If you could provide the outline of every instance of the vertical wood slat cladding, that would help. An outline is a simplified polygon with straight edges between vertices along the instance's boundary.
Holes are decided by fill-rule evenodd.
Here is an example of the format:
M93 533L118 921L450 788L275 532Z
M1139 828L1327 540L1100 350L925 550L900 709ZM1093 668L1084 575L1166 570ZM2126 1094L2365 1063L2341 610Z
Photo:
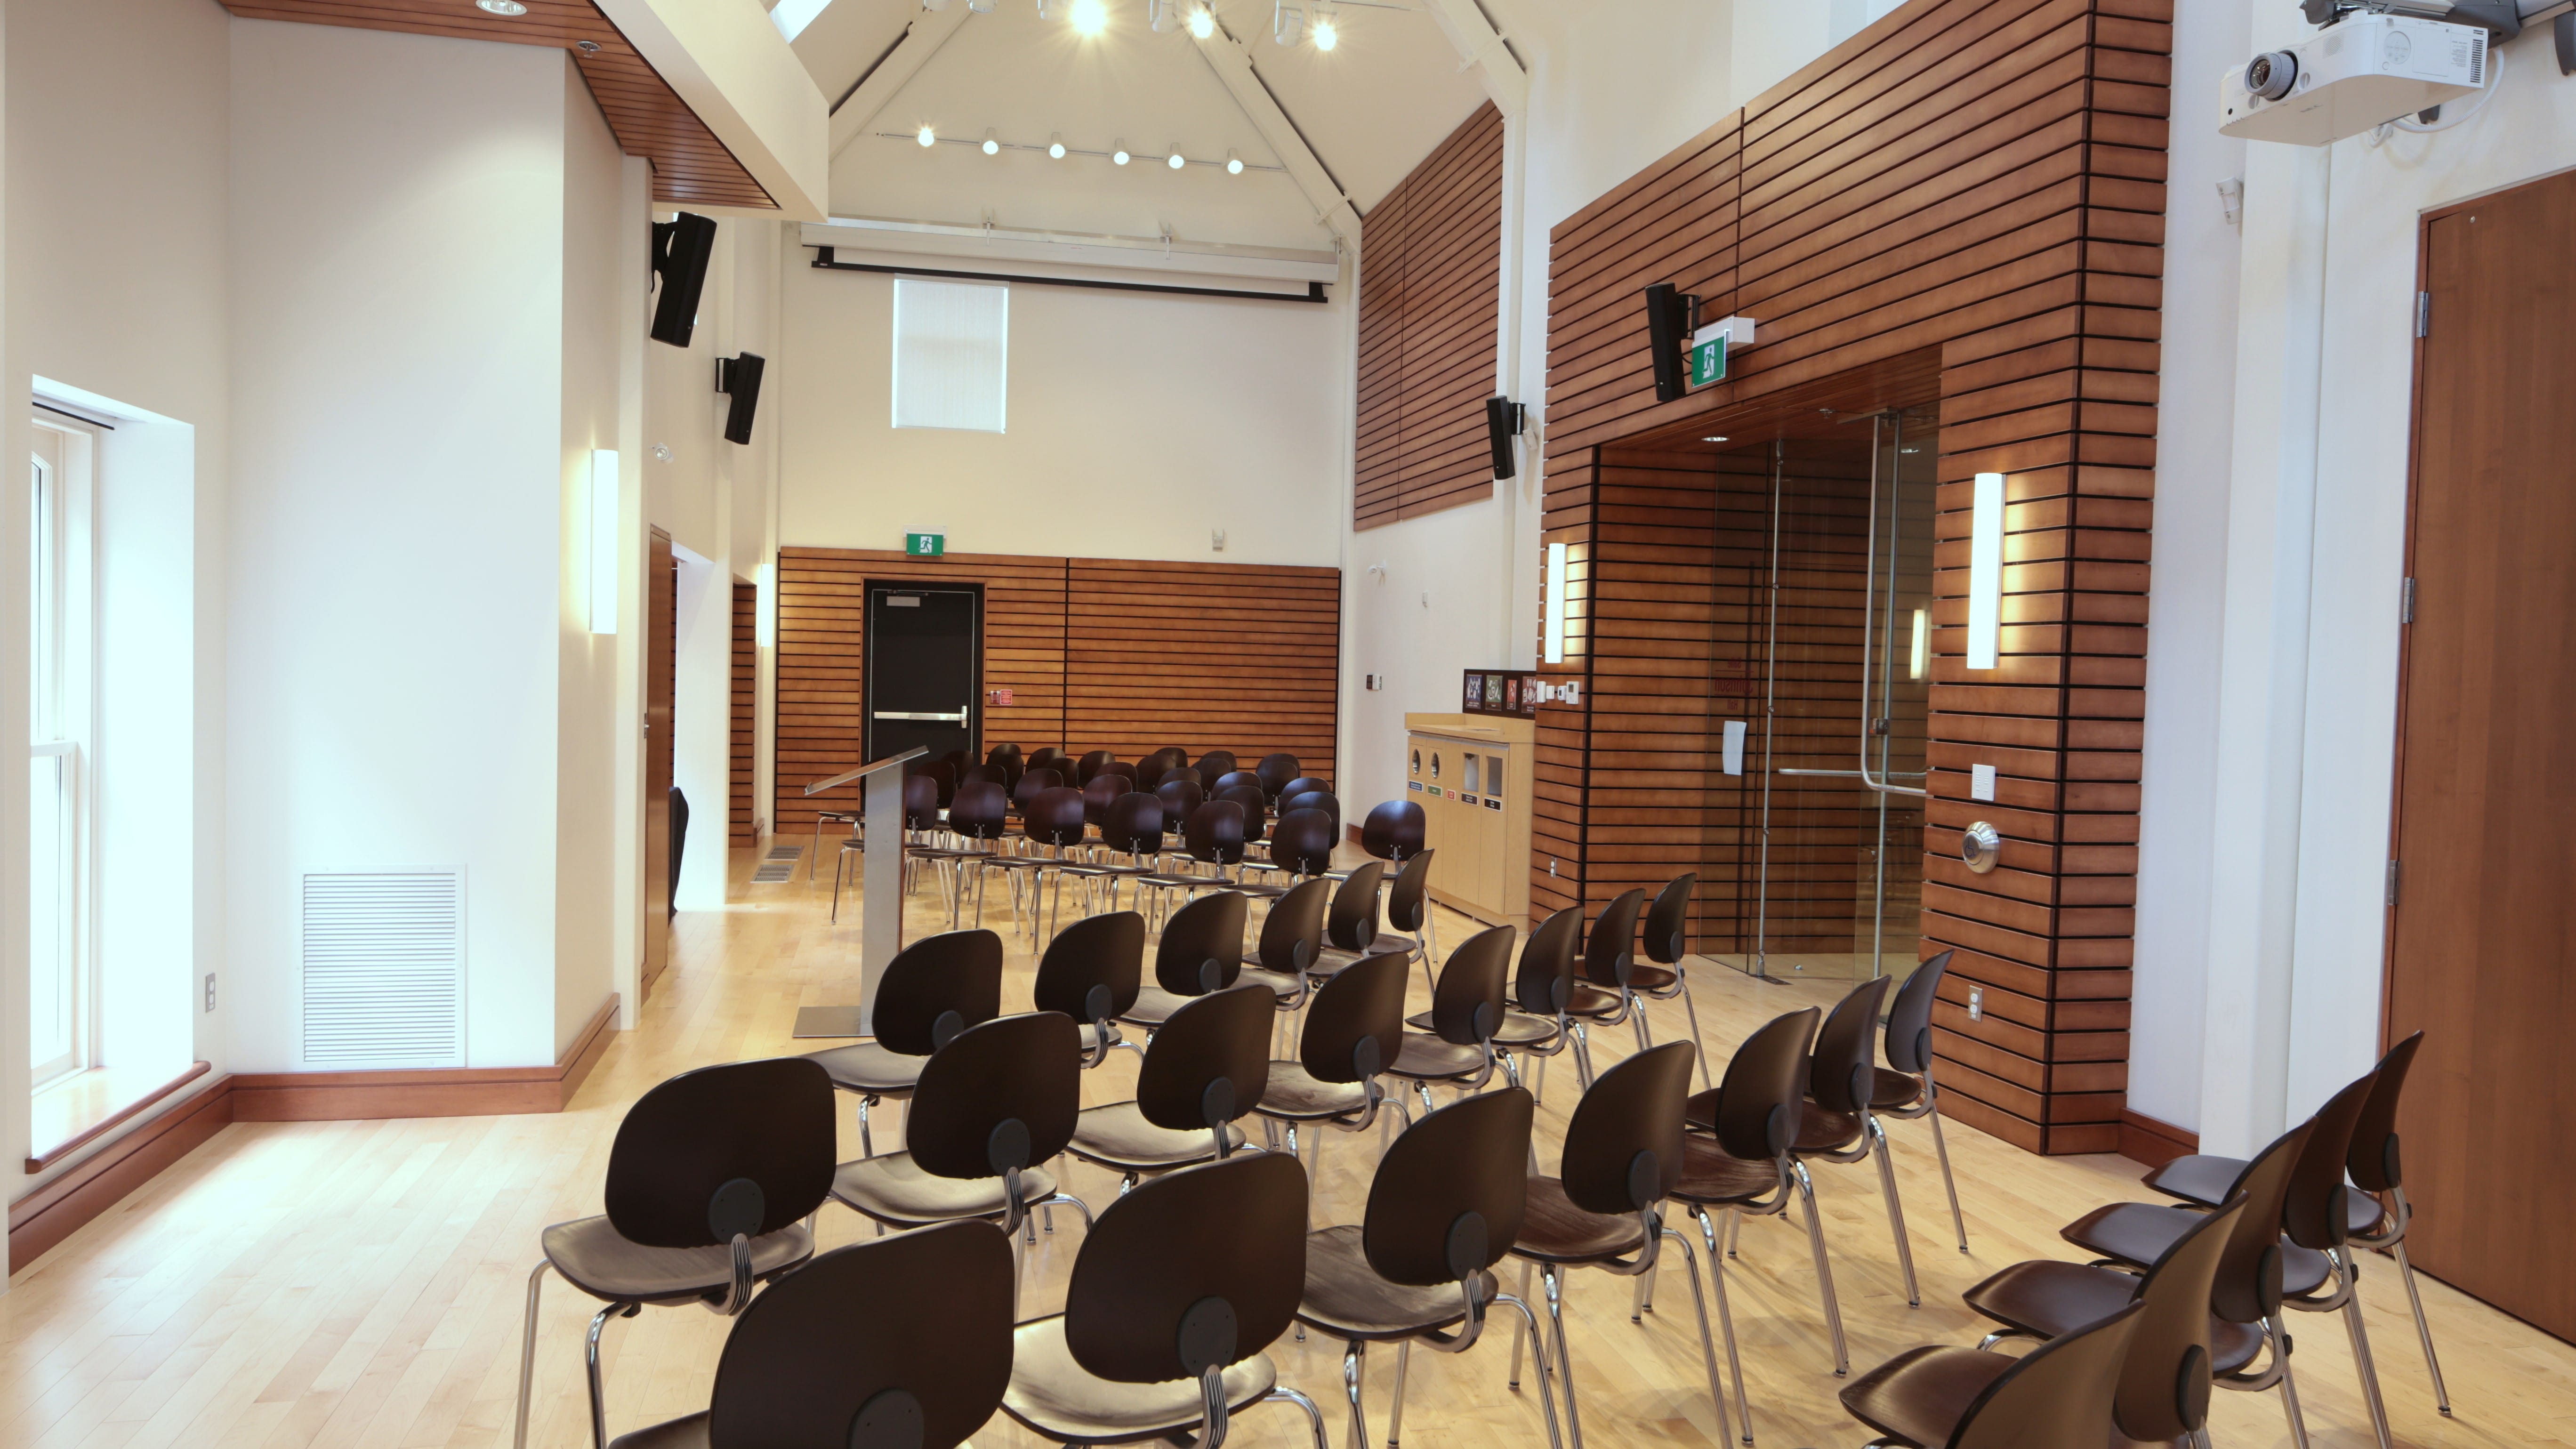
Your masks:
M1104 747L1127 759L1173 744L1198 752L1224 747L1249 760L1276 749L1296 753L1312 774L1335 778L1340 576L1335 568L1125 561L965 553L919 559L894 551L784 548L779 553L774 834L811 830L818 809L854 809L855 787L806 798L804 784L859 764L864 599L867 581L979 583L984 587L984 686L1013 693L1010 705L984 704L980 744L1061 745L1077 754Z
M1470 117L1364 218L1361 244L1355 524L1360 530L1481 500L1493 488L1483 403L1491 395L1498 338L1503 120L1490 103Z
M1542 677L1581 685L1582 704L1541 708L1533 906L1602 902L1707 836L1716 813L1706 788L1648 806L1617 796L1640 679L1672 650L1615 621L1628 574L1667 566L1624 532L1631 448L1659 431L1759 413L1783 397L1937 349L1942 404L1922 950L1957 950L1935 1023L1948 1112L2039 1152L2116 1151L2125 1084L2155 417L2170 0L1912 0L1562 223L1553 231L1543 543L1569 544L1568 659ZM1660 280L1703 297L1703 314L1756 316L1763 343L1736 358L1730 379L1668 404L1654 399L1640 290ZM1980 470L2007 474L2005 624L1999 668L1971 673L1963 666L1969 493ZM1959 830L1983 818L2006 836L2001 867L1976 877L1956 861ZM1971 764L1998 767L1997 802L1967 800ZM1969 986L1985 988L1982 1020L1966 1018Z
M757 672L757 586L737 581L732 586L729 710L729 841L736 845L755 845L755 711Z

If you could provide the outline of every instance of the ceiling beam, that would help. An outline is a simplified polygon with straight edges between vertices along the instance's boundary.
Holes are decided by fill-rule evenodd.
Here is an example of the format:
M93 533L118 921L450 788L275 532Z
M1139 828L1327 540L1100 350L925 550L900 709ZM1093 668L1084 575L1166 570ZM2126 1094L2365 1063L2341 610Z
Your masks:
M964 4L952 4L943 9L918 11L902 36L830 113L830 154L836 159L867 127L940 48L963 26L972 12Z
M1228 32L1220 21L1208 37L1192 39L1218 79L1262 136L1323 223L1346 245L1356 248L1360 239L1360 217L1353 205L1255 70L1247 47Z
M1489 97L1506 116L1516 118L1526 111L1530 79L1522 64L1477 0L1425 0L1425 8L1461 56L1461 70L1473 69Z

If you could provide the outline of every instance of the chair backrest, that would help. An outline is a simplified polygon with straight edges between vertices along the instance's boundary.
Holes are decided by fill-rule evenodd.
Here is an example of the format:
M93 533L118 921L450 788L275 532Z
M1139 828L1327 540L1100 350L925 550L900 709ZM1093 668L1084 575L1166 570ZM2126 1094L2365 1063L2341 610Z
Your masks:
M1193 858L1205 863L1227 865L1239 862L1244 856L1244 809L1238 802L1211 799L1199 805L1186 816L1185 837L1186 848Z
M1105 825L1110 808L1122 797L1133 791L1132 780L1124 774L1103 772L1094 775L1081 787L1087 821L1095 825Z
M1402 860L1422 849L1427 829L1427 816L1422 806L1410 800L1388 800L1371 808L1362 825L1362 847L1369 855L1381 859Z
M1006 742L994 744L988 750L984 762L989 765L999 765L1004 759L1018 759L1022 757L1021 747L1017 743Z
M1162 760L1167 770L1180 770L1187 771L1191 769L1190 753L1182 746L1166 746L1154 752L1154 757Z
M1584 969L1590 980L1598 985L1615 988L1626 986L1633 966L1638 919L1646 898L1642 888L1633 888L1620 894L1604 907L1588 935L1584 947Z
M847 1245L819 1255L760 1294L734 1319L715 1371L705 1433L708 1449L766 1449L780 1445L829 1445L839 1449L952 1449L987 1423L1008 1388L1013 1357L1014 1265L1006 1236L987 1222L953 1222ZM900 1312L878 1311L879 1304L901 1304Z
M2312 1126L2304 1122L2274 1140L2240 1172L2225 1196L2231 1203L2242 1199L2245 1209L2232 1228L2213 1283L2209 1311L2230 1323L2250 1324L2278 1312L2282 1289L2281 1255L2279 1246L2282 1203Z
M1459 1046L1484 1044L1502 1024L1506 1003L1505 987L1516 930L1508 925L1489 928L1458 944L1440 970L1434 992L1431 1014L1436 1035Z
M1211 750L1201 757L1194 768L1203 788L1211 792L1215 790L1220 779L1237 768L1236 757L1230 752L1222 750Z
M940 810L945 792L936 777L924 771L907 774L903 780L902 797L905 829L927 830L936 828L940 822Z
M1881 977L1860 983L1841 1000L1827 1016L1814 1044L1807 1093L1828 1112L1860 1114L1870 1102L1875 1078L1874 1045L1879 1007L1890 981Z
M978 928L936 934L911 942L888 963L879 984L872 1019L879 1043L894 1053L928 1056L960 1032L999 1015L1003 944L995 931Z
M1255 771L1266 793L1274 797L1278 796L1290 781L1297 779L1302 774L1302 766L1295 755L1285 752L1275 752L1262 758Z
M1005 771L996 765L972 764L959 771L958 784L961 790L967 785L975 783L1005 783Z
M1045 767L1031 767L1022 773L1012 788L1012 799L1025 818L1032 802L1044 791L1062 787L1062 775L1054 769Z
M1304 972L1320 955L1323 947L1325 915L1335 883L1320 876L1299 883L1273 904L1265 919L1257 950L1263 969L1292 974Z
M1317 809L1291 809L1282 814L1272 834L1271 860L1281 868L1301 874L1319 876L1330 867L1334 844L1334 825L1330 816Z
M1329 795L1333 792L1330 782L1316 777L1301 775L1284 784L1277 793L1284 799L1306 793L1320 793Z
M1061 1012L1086 1025L1117 1016L1132 1007L1141 990L1142 960L1146 929L1143 917L1135 911L1117 911L1086 917L1063 927L1044 953L1037 969L1032 1002L1039 1012Z
M1024 831L1031 839L1058 846L1077 844L1083 839L1086 820L1086 799L1082 791L1070 787L1059 786L1042 790L1026 803L1023 814ZM1031 771L1032 777L1053 772Z
M1567 907L1554 912L1533 931L1523 948L1513 986L1513 1000L1522 1012L1544 1016L1558 1015L1569 1002L1576 977L1576 943L1583 923L1580 907Z
M837 1154L831 1078L820 1064L805 1058L777 1058L715 1065L684 1072L651 1088L627 1110L614 1139L605 1180L606 1215L620 1236L645 1247L682 1248L724 1245L737 1233L755 1237L782 1229L815 1211L829 1192Z
M1332 946L1348 951L1364 952L1373 944L1376 934L1383 866L1379 861L1371 860L1354 869L1334 893L1327 920L1327 939Z
M1102 839L1111 849L1141 855L1159 852L1163 841L1165 818L1162 803L1154 794L1133 791L1119 796L1102 816Z
M1167 773L1153 791L1163 803L1169 820L1186 822L1205 800L1205 792L1195 776L1184 770Z
M1428 911L1427 882L1435 850L1423 849L1402 860L1388 896L1386 914L1389 925L1396 930L1412 932L1422 930Z
M1244 933L1248 912L1247 899L1240 891L1222 890L1202 895L1182 906L1166 922L1157 947L1155 966L1156 983L1164 990L1179 995L1202 995L1232 986L1240 975Z
M2406 1078L2425 1034L2420 1030L2395 1044L2380 1061L2373 1090L2355 1125L2346 1156L2346 1170L2353 1183L2366 1192L2381 1193L2403 1186L2396 1118Z
M2338 1091L2311 1120L2311 1133L2292 1175L2282 1211L2282 1229L2295 1245L2319 1251L2340 1247L2346 1239L2349 1223L2342 1197L2345 1166L2353 1132L2375 1085L2376 1068Z
M2210 1312L2213 1285L2234 1226L2246 1206L2241 1195L2219 1210L2206 1215L2171 1245L2143 1277L2136 1296L2144 1307L2127 1355L2116 1397L2116 1417L2123 1433L2131 1439L2163 1444L2196 1432L2206 1421L2212 1383Z
M1274 997L1267 988L1246 984L1191 999L1175 1010L1153 1035L1140 1066L1136 1099L1142 1116L1159 1127L1181 1131L1217 1128L1255 1109L1267 1088L1270 1037L1275 1025Z
M1026 769L1033 770L1043 768L1054 769L1061 776L1070 776L1074 768L1073 762L1059 746L1042 746L1027 758Z
M1210 788L1215 792L1221 793L1230 787L1241 785L1247 785L1257 789L1261 788L1261 780L1256 772L1238 769L1231 769L1222 774ZM1266 804L1268 793L1265 789L1264 796Z
M2143 1308L2134 1303L2088 1326L2053 1339L2021 1358L1973 1399L1944 1449L2050 1449L2107 1441L2121 1372Z
M1329 822L1329 832L1334 841L1338 842L1342 835L1341 814L1338 800L1328 792L1308 790L1304 791L1292 790L1281 795L1279 802L1279 814L1283 817L1298 810L1311 810L1327 815Z
M1299 1044L1299 1064L1320 1082L1359 1082L1376 1075L1393 1059L1402 1042L1408 961L1397 953L1384 953L1351 963L1317 989L1309 1005Z
M944 807L952 797L958 776L959 765L948 757L915 759L905 767L906 778L925 778L934 782L937 794L937 805ZM911 796L907 790L907 802Z
M949 810L948 827L957 834L980 840L996 839L1003 833L1008 818L1009 800L1003 786L999 782L975 781L960 785ZM987 767L972 767L980 771Z
M906 1146L916 1164L935 1176L970 1179L1000 1176L1011 1168L1027 1169L1062 1152L1072 1136L1080 1107L1081 1043L1072 1017L1056 1012L1040 1012L991 1020L960 1033L925 1063L906 1115Z
M1245 784L1220 785L1214 795L1215 799L1236 804L1242 811L1243 840L1256 843L1265 837L1268 815L1268 800L1257 783Z
M1118 766L1114 752L1104 749L1096 749L1083 754L1076 764L1074 777L1079 784L1088 784L1091 779L1105 770L1114 770Z
M1510 1087L1471 1096L1427 1115L1399 1135L1380 1159L1372 1181L1362 1231L1362 1250L1371 1267L1389 1282L1417 1286L1457 1283L1491 1267L1510 1251L1524 1225L1534 1100L1524 1088Z
M1729 1156L1754 1161L1779 1158L1794 1144L1799 1127L1809 1045L1821 1013L1811 1007L1778 1016L1748 1036L1729 1063L1718 1090L1713 1118L1719 1145Z
M1068 1350L1083 1370L1112 1382L1151 1383L1198 1377L1210 1367L1238 1362L1261 1351L1288 1329L1303 1294L1309 1188L1300 1162L1284 1153L1245 1153L1154 1177L1112 1202L1086 1233L1066 1289L1064 1327Z
M1642 929L1642 943L1650 960L1665 966L1677 965L1688 953L1688 916L1690 901L1697 882L1696 873L1685 873L1668 882L1658 893L1646 912Z
M1889 1012L1884 1035L1884 1053L1889 1067L1897 1072L1920 1075L1931 1064L1930 1020L1941 980L1954 952L1946 949L1917 965L1898 990Z
M1159 755L1146 755L1127 769L1136 789L1151 792L1157 787L1168 771L1168 764Z
M1633 1055L1606 1070L1579 1100L1566 1128L1559 1175L1569 1200L1586 1211L1612 1215L1638 1212L1657 1204L1677 1186L1683 1166L1684 1107L1697 1050L1689 1041L1672 1041Z

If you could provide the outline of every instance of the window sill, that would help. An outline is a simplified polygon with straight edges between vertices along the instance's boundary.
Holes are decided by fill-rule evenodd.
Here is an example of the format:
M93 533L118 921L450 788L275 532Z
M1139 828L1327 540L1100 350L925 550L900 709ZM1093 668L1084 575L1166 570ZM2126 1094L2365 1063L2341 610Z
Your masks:
M99 1067L77 1073L32 1094L31 1140L35 1145L24 1164L26 1174L39 1173L83 1149L112 1130L168 1098L210 1071L210 1063L198 1060L176 1077L155 1084L135 1079L137 1074Z

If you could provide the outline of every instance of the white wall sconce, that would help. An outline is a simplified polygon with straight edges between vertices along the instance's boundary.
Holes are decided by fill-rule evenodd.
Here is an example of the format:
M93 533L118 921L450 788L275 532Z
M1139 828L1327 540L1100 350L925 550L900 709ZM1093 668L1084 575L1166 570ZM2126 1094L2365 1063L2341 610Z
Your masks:
M2001 581L2005 517L2004 474L1996 472L1975 474L1971 522L1971 541L1966 664L1969 669L1990 670L1998 667Z
M619 559L620 469L617 451L602 449L592 451L588 493L588 527L589 629L596 635L616 634L620 578Z
M1567 545L1560 541L1547 544L1544 619L1544 662L1550 664L1563 663L1565 655L1567 560Z

